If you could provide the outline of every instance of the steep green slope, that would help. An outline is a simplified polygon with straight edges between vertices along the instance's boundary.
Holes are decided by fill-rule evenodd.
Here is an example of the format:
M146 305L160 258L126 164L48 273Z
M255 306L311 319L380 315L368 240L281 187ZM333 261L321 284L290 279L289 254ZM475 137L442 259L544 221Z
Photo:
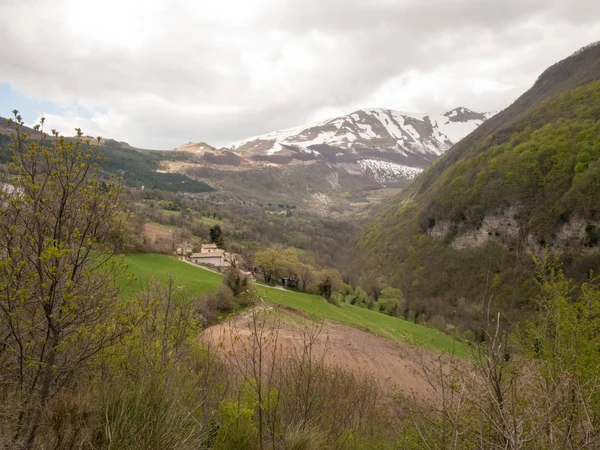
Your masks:
M566 92L533 108L506 139L495 143L489 138L479 143L459 160L445 170L427 192L429 201L425 217L421 217L421 223L426 226L433 226L435 220L450 220L464 227L477 227L489 212L511 205L521 205L520 222L541 240L551 242L558 227L574 216L587 220L595 220L596 212L600 212L600 195L595 195L594 186L600 186L600 169L597 162L600 157L600 81L595 81L583 87ZM596 243L589 239L587 243L590 247Z
M364 282L383 273L405 292L409 307L429 319L434 315L440 315L450 322L476 330L482 319L482 303L492 298L492 307L520 317L535 289L530 251L540 255L545 248L562 251L568 274L580 278L599 266L598 239L600 226L600 44L583 50L548 69L531 89L510 106L459 143L415 181L406 192L386 204L377 218L362 232L356 247L357 258L367 268L360 274Z

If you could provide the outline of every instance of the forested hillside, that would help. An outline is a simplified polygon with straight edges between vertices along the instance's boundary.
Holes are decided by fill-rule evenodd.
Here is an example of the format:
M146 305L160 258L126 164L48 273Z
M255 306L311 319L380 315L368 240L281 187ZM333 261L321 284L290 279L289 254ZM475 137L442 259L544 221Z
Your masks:
M556 64L543 73L532 88L514 103L459 143L414 182L406 192L386 203L378 216L361 235L356 246L358 258L366 267L360 272L363 280L372 279L375 274L389 276L392 283L403 290L411 309L420 313L423 320L431 319L435 312L447 321L476 331L481 314L481 303L493 298L492 305L513 317L520 317L528 307L526 300L532 292L532 254L540 257L547 251L559 251L568 275L582 280L599 266L598 237L600 226L600 84L600 45L593 45Z
M180 153L144 150L138 150L130 148L113 148L100 145L99 150L106 159L100 165L102 170L107 174L114 174L122 177L127 186L139 188L143 186L147 189L157 189L174 192L187 192L196 193L213 191L212 187L203 182L178 173L168 173L158 172L162 160L184 159L188 156ZM9 133L4 134L0 133L0 164L5 164L10 162L12 158L9 147L12 138ZM34 132L31 137L36 137Z

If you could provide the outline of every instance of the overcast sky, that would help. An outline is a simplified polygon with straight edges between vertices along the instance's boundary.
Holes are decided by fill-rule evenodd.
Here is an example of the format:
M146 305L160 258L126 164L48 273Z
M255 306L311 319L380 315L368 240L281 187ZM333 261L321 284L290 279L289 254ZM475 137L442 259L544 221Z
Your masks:
M70 136L77 125L87 134L115 138L143 148L170 149L188 141L204 141L217 146L262 133L330 117L366 107L383 107L407 111L440 113L461 105L480 112L503 109L531 86L542 70L584 45L600 39L600 0L123 0L0 0L0 116L6 117L16 107L30 124L44 114L51 126Z

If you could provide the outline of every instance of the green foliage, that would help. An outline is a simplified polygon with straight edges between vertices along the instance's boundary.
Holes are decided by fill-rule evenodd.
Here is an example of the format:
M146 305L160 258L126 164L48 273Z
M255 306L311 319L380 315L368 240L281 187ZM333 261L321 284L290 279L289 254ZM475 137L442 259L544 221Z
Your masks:
M217 245L217 247L222 248L224 247L225 243L222 230L221 231L221 226L218 224L210 228L209 233L211 242Z
M349 294L345 295L345 301L352 305L364 308L369 308L372 304L372 300L369 296L361 287L358 287Z
M168 211L180 211L182 208L181 204L177 202L170 201L164 200L160 200L158 203L159 206L164 209Z
M381 297L378 301L374 303L373 308L375 310L388 315L398 317L402 316L404 313L403 303L402 299L399 299L391 297Z
M584 283L577 289L573 282L566 278L557 261L537 261L539 293L534 299L538 307L538 313L522 327L520 339L527 356L535 360L543 361L542 369L545 377L552 379L559 379L566 371L576 377L584 389L591 389L591 384L596 382L600 365L600 289L598 285L599 279L594 278ZM590 398L600 417L600 392L588 391L586 395Z
M393 288L388 286L383 289L378 301L372 306L375 310L392 316L399 317L404 315L405 303L401 289Z
M239 297L250 288L250 283L248 277L242 275L240 271L237 267L232 267L228 269L224 282L231 290L234 297Z
M163 285L150 279L145 286L129 303L138 310L138 319L135 329L111 352L103 356L98 363L97 373L102 375L93 385L101 399L99 423L93 434L96 448L134 449L143 448L156 449L169 448L185 450L196 448L213 436L208 432L211 422L210 409L216 410L224 395L225 374L222 367L211 354L211 349L201 344L198 338L202 328L197 312L200 300L191 296L170 278Z
M600 108L600 81L563 94L533 110L511 137L502 143L478 149L458 161L446 171L433 188L432 194L435 199L429 212L437 221L447 219L464 222L469 226L475 226L482 221L486 213L510 204L522 206L520 222L528 225L528 230L550 242L553 233L560 224L560 215L591 219L600 206L597 196L585 199L579 197L585 188L581 184L581 179L595 178L600 170L596 163L600 157L600 124L597 120L597 112Z
M255 265L263 272L264 281L268 284L276 281L283 268L283 264L281 252L272 248L271 248L255 253Z
M121 262L113 256L123 243L122 216L123 207L121 182L115 179L103 184L99 178L97 149L82 140L80 129L75 140L68 141L54 132L52 139L33 140L23 133L21 118L15 110L15 136L11 148L13 160L10 166L13 177L14 189L0 189L0 325L3 347L0 353L0 378L9 382L0 384L0 398L17 398L14 405L0 414L7 422L12 420L11 447L30 448L35 444L41 421L51 399L79 382L83 370L98 352L113 345L131 330L132 320L128 306L119 302L119 288L113 280L122 270Z
M564 277L557 259L544 259L536 262L538 292L532 300L538 307L538 313L513 331L502 329L500 315L492 314L488 316L483 342L469 344L472 354L471 365L441 359L428 361L422 368L423 374L433 380L432 386L441 386L436 390L441 408L416 407L417 414L410 418L417 427L407 435L415 438L416 430L425 448L480 448L483 441L488 449L525 448L563 449L568 448L596 448L600 442L596 427L600 418L600 391L598 383L600 360L600 291L597 279L578 285Z
M321 271L318 276L318 293L326 299L330 300L334 294L340 289L343 283L340 273L335 269L328 268Z
M534 308L529 301L535 288L531 275L534 270L526 250L531 245L565 248L563 259L565 272L579 280L586 278L590 268L600 267L599 254L582 256L583 247L597 247L599 241L596 226L600 204L597 188L600 183L600 81L594 81L528 107L519 117L505 117L504 123L496 119L492 134L473 133L476 138L462 142L459 149L449 152L416 181L409 193L384 204L378 217L362 232L357 245L358 265L367 268L359 273L362 285L367 285L377 276L384 274L392 284L403 291L406 309L418 320L420 315L430 318L435 314L440 314L465 330L472 327L474 332L481 327L480 315L473 307L484 292L494 295L495 308L507 312L512 320ZM505 216L501 220L508 231L502 233L490 231L489 242L457 250L450 245L458 235L477 232L486 218L503 212ZM585 235L579 242L560 242L559 231L569 221L583 224Z
M463 338L464 340L472 343L475 342L476 338L476 336L474 332L472 330L468 329L463 334Z
M256 402L247 392L240 401L223 401L219 406L219 430L212 448L216 450L227 450L231 449L250 450L255 450L258 445L258 431L254 422L254 415L256 406Z

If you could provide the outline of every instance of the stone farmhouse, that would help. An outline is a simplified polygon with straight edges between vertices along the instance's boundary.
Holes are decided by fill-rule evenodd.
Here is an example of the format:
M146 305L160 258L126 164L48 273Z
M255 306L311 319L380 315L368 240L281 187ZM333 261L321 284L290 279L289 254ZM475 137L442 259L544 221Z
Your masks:
M189 253L188 259L195 264L201 264L212 265L216 267L231 267L231 261L235 259L238 255L233 255L226 251L218 248L215 244L203 244L201 247L200 252L196 253Z

